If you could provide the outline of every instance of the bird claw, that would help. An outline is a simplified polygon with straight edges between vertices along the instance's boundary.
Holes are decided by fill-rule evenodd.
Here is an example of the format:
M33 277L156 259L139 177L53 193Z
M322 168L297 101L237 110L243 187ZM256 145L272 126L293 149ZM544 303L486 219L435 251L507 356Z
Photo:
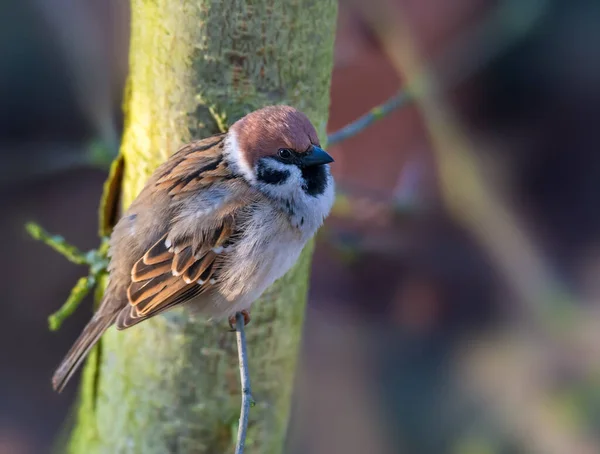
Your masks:
M236 315L229 317L228 321L231 329L231 333L236 331L236 319L237 313ZM244 318L244 326L245 326L249 323L251 319L249 311L245 310L243 310L239 312Z

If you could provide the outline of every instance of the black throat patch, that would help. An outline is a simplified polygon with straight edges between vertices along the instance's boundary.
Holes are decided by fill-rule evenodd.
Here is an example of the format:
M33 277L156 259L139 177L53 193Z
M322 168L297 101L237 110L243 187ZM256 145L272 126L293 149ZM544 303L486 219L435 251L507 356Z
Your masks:
M317 197L323 194L327 186L327 173L324 165L317 166L313 166L304 168L301 169L305 184L302 188L309 196Z

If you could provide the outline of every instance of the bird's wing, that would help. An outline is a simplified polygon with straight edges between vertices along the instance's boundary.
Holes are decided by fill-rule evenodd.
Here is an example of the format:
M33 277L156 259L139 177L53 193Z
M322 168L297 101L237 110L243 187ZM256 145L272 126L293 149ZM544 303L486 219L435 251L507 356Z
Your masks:
M190 220L190 213L176 215L160 239L144 252L134 264L131 270L131 280L127 289L128 304L120 312L115 322L118 329L125 329L176 305L186 302L198 295L209 290L218 283L220 267L224 264L228 249L236 240L236 232L240 216L249 203L251 197L246 183L232 174L222 154L222 138L217 137L188 145L172 156L158 171L153 190L168 194L181 211L189 210L190 198L183 197L186 192L194 192L194 196L208 194L227 180L228 195L206 209L193 211L194 219ZM188 227L181 226L188 222Z

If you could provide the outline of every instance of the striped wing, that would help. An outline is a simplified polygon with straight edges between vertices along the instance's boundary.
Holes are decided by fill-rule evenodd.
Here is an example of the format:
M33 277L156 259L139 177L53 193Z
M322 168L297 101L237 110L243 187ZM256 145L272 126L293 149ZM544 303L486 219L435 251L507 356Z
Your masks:
M217 283L218 272L228 248L231 244L235 218L231 215L224 218L220 226L212 232L207 232L205 240L195 245L191 238L179 241L175 244L170 244L166 234L147 251L134 265L131 274L131 282L127 290L128 306L121 311L116 321L117 329L125 329L178 304L183 303L208 290Z

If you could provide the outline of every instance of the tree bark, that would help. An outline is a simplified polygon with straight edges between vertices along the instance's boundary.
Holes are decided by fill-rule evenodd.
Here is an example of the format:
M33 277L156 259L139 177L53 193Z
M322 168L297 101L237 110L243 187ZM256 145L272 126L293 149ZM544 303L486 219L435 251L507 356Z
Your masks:
M324 140L327 117L337 5L333 0L132 0L132 26L130 50L130 72L125 99L126 124L121 150L124 163L120 201L125 208L140 191L151 172L184 142L218 132L224 117L228 125L250 111L269 104L285 103L296 107L308 114ZM174 310L125 331L109 330L91 356L84 370L76 423L68 445L72 453L233 453L241 400L235 336L225 324L214 325L200 319L191 320L185 310ZM284 444L304 314L312 244L305 249L298 264L253 306L252 321L246 329L254 398L258 404L251 410L246 453L282 453Z

